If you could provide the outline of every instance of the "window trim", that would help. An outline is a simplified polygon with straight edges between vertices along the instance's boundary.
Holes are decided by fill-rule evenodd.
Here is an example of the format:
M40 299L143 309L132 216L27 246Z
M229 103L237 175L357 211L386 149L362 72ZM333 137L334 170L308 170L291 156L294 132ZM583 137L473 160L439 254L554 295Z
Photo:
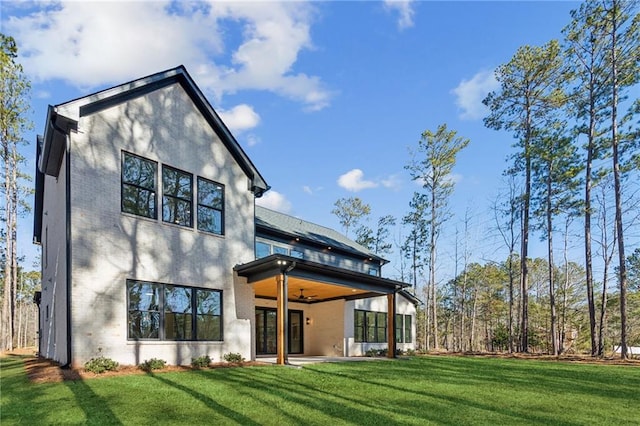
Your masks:
M188 228L193 228L194 219L193 202L194 195L193 174L166 164L162 164L162 173L161 177L162 183L162 221L165 223ZM187 175L189 176L190 195L189 199L173 195L167 195L165 191L164 179L165 173L165 169L169 169L180 174ZM188 224L182 224L165 220L164 213L165 201L165 197L189 203L189 219Z
M224 319L223 296L223 290L200 287L180 285L133 279L127 279L125 287L126 295L126 315L127 341L133 342L137 341L148 342L224 342ZM160 300L158 305L159 319L158 338L139 338L131 337L129 317L132 312L142 312L139 310L131 309L130 291L130 287L137 283L148 284L159 287ZM165 298L167 287L176 288L185 288L190 289L191 293L190 297L191 331L191 339L167 339L165 333L165 313L166 303ZM220 302L220 315L208 315L214 317L219 317L220 328L219 332L220 340L202 340L197 338L198 329L197 324L198 315L205 315L198 313L198 302L197 295L198 291L205 291L219 294Z
M388 316L387 312L373 311L358 309L354 309L354 341L357 343L387 343L388 339L387 334L387 324ZM356 327L356 320L357 312L363 312L363 327ZM363 328L362 340L359 340L356 336L356 328ZM373 314L374 322L373 326L369 325L367 317L368 317L367 313ZM372 327L373 329L373 340L368 339L368 330ZM378 319L381 314L384 315L384 319L380 325ZM385 337L381 340L377 337L382 335Z
M122 149L120 177L121 201L120 209L121 213L128 214L143 218L157 220L158 216L158 162L130 152L123 150ZM153 189L141 186L134 183L125 182L124 178L125 164L125 160L126 156L134 157L140 160L154 164L154 185ZM124 201L124 191L125 185L153 193L153 215L143 215L125 210Z
M199 231L221 236L225 235L225 205L226 199L225 195L226 191L225 185L207 178L200 176L196 176L196 210L195 208L196 215L195 228ZM212 184L216 186L220 187L222 193L221 208L220 210L212 206L200 203L200 181ZM221 232L219 233L204 229L199 228L200 212L201 206L203 208L220 212L221 220L220 228Z

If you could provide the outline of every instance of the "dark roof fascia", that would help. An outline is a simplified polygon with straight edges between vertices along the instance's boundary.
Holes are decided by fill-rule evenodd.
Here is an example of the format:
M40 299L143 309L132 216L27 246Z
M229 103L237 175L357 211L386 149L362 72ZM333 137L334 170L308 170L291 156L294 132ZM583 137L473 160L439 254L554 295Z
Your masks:
M60 170L61 163L67 148L67 135L73 130L77 128L77 120L58 113L56 107L49 105L46 118L44 135L42 139L42 150L37 161L38 167L43 174L58 177Z
M35 175L35 183L34 206L34 217L33 240L34 244L41 244L43 213L44 181L44 173L41 172L36 160ZM36 159L40 159L43 143L43 137L38 134L36 145Z
M256 234L263 234L270 235L274 237L282 237L285 239L294 239L299 238L301 242L314 247L322 249L327 249L329 242L325 243L308 238L303 234L292 232L283 231L283 230L269 226L269 224L256 217ZM389 261L373 254L366 253L347 247L338 241L334 240L334 244L330 244L332 252L335 252L341 254L355 256L364 259L375 259L382 265L389 263Z
M76 121L81 117L143 95L178 82L192 100L200 112L216 133L230 153L250 180L250 190L258 197L262 196L270 187L241 147L189 74L183 65L107 89L49 108L58 116L63 115Z
M320 249L327 249L328 245L321 242L306 238L300 234L282 231L278 229L270 227L267 225L256 223L256 236L270 236L278 238L279 237L283 239L299 239L301 243ZM331 246L331 252L339 254L354 256L360 258L367 259L371 258L382 261L384 260L355 250L346 249L338 242L337 242Z
M398 293L407 299L411 302L416 306L423 305L424 303L418 298L414 295L408 291L404 289L403 289L398 292Z
M248 282L254 282L283 273L283 268L295 264L294 268L288 272L289 276L307 279L320 280L324 277L331 278L330 282L351 287L374 289L382 293L393 293L411 285L410 284L332 266L279 254L275 254L244 264L234 266L234 271L240 276L248 278Z

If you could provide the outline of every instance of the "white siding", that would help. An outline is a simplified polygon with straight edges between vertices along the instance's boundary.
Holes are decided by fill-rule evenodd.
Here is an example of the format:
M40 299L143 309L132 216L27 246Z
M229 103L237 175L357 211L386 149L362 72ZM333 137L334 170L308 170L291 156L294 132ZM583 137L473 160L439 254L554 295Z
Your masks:
M79 364L100 353L125 364L136 364L152 357L162 358L172 364L187 364L194 357L207 354L218 361L224 353L237 352L250 359L250 319L252 315L252 290L242 283L234 284L233 265L254 259L253 195L248 190L248 179L181 87L175 84L80 119L78 132L71 136L72 279L73 362ZM153 220L121 213L121 168L122 150L158 162L158 177L161 182L161 165L165 164L193 174L194 186L198 175L225 185L225 236L210 235L190 228L162 223L162 185L158 184L157 202L158 220ZM126 279L218 289L223 291L224 342L139 342L127 340Z
M50 176L45 176L44 183L44 190L42 229L42 295L40 307L40 355L54 360L62 364L67 364L67 264L66 241L66 159L63 159L58 178Z

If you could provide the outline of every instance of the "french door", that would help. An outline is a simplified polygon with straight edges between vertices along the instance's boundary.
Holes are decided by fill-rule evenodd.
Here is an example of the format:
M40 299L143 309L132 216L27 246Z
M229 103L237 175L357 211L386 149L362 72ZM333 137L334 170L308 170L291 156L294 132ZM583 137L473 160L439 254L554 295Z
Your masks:
M271 354L276 354L277 350L277 309L258 307L255 309L256 325L256 351L258 355ZM288 353L295 354L299 354L303 353L303 311L293 310L289 310L288 315Z

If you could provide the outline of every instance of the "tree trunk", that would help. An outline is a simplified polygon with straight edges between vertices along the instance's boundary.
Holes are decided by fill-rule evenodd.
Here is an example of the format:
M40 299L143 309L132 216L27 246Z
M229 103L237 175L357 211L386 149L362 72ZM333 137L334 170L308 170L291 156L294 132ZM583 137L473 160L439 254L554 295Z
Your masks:
M620 343L621 349L621 358L624 359L628 358L627 349L627 319L626 302L627 278L623 223L622 214L622 199L621 178L617 124L618 88L619 84L618 77L617 40L618 22L617 15L619 7L618 0L613 0L612 23L611 56L612 86L611 123L612 153L614 180L615 206L615 219L618 244L618 254L619 264L618 268L619 276L620 304L621 328L621 339Z
M472 311L471 326L469 342L469 347L471 351L476 351L475 340L475 333L477 309L477 295L478 293L477 288L474 288L473 305Z
M435 268L436 270L436 234L437 228L436 203L436 195L434 189L431 194L431 203L430 246L429 279L431 283L432 299L431 298L432 306L432 324L434 343L434 349L439 350L438 322L437 319L437 302L436 279Z
M554 272L553 245L553 228L552 217L551 194L552 188L551 181L551 177L553 170L552 166L548 163L547 173L548 171L547 182L546 207L547 237L548 245L548 270L549 290L550 312L550 321L551 319L550 330L553 356L557 356L559 352L558 347L557 318L556 312L555 297Z

